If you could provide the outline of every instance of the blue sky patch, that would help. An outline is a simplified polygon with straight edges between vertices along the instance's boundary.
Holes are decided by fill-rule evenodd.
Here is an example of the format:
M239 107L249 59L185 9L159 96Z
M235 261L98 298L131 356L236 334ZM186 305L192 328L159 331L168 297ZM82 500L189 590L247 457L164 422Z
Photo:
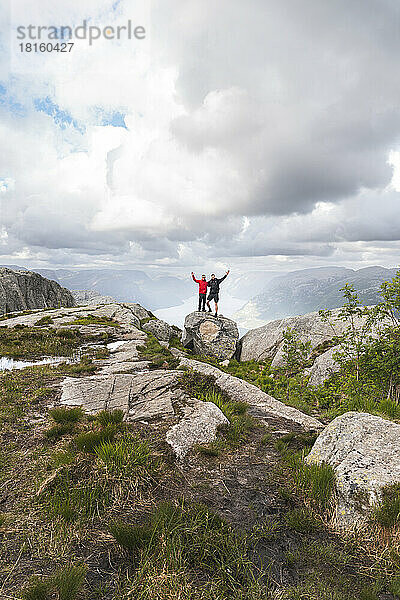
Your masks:
M127 129L125 121L125 117L126 115L119 111L107 111L99 107L94 107L93 110L95 117L95 125L107 126L120 127Z
M71 125L80 132L84 133L86 129L85 125L81 123L74 119L68 111L63 110L47 96L43 98L37 98L33 101L35 109L40 112L43 112L52 117L54 121L61 129L65 129L67 126Z
M13 114L17 116L25 116L27 111L25 106L16 100L13 96L8 93L6 86L0 83L0 106L2 106L7 110Z

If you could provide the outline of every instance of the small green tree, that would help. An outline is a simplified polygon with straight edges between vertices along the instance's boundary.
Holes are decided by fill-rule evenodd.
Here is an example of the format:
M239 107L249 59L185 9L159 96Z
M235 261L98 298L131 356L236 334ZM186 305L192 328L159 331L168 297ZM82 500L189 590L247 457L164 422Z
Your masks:
M381 401L386 400L398 403L400 394L400 270L391 281L382 283L380 290L381 300L375 307L360 307L359 297L353 286L346 284L341 290L344 296L344 303L336 319L348 322L348 326L342 335L337 335L330 311L320 311L320 315L330 323L335 332L338 349L334 356L340 367L341 374L337 382L350 408L363 409L370 407L373 411Z
M286 395L287 401L289 401L290 379L292 377L304 369L307 365L311 349L311 342L309 341L303 342L299 337L296 331L291 328L287 328L283 335L283 348L284 370L286 381Z

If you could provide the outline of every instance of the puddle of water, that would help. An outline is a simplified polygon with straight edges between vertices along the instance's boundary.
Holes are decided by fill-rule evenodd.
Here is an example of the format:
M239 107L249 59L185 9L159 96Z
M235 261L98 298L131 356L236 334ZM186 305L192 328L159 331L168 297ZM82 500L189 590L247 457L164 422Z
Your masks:
M34 361L17 360L12 358L6 357L0 357L0 371L8 370L21 369L29 366L33 366L45 364L58 364L62 362L68 362L66 363L76 362L76 359L64 357L47 357L40 360Z
M121 346L127 343L127 340L121 340L119 341L118 341L107 344L107 347L111 352L115 350Z

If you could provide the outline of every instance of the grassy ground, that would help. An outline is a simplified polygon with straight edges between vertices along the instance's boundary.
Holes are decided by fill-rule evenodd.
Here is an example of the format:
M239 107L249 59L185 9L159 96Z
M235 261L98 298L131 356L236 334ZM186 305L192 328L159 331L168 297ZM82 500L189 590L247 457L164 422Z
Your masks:
M12 328L5 326L0 326L0 356L6 356L16 358L35 358L43 356L71 356L77 348L81 346L83 342L83 337L78 330L63 329L55 330L44 327L29 327L20 325Z
M365 394L360 391L355 398L351 387L351 380L346 372L335 373L323 384L313 387L307 386L307 376L301 373L287 378L282 369L272 369L269 361L262 361L258 362L254 360L239 362L233 359L229 361L229 365L223 366L215 359L198 356L193 356L194 359L209 363L230 374L245 380L288 405L297 408L306 414L314 416L327 423L339 415L352 410L374 414L395 421L400 421L400 407L398 402L382 397L382 390L378 389L371 393L371 389L365 389Z
M142 346L137 346L142 359L149 360L151 369L166 368L173 369L177 368L179 364L179 360L175 358L169 349L159 343L155 336L148 332L146 343Z
M77 365L40 366L0 375L0 598L12 600L98 600L237 600L394 600L400 587L396 574L400 566L398 515L399 489L389 489L384 502L365 533L343 537L332 526L333 475L329 467L307 467L302 458L314 440L294 424L271 416L267 427L248 417L246 403L234 402L215 385L215 379L183 371L180 386L204 401L214 401L231 421L211 446L195 448L183 463L177 464L164 440L167 424L123 423L121 411L103 412L93 417L86 417L79 408L48 407L59 398L58 382L66 375L82 377L96 367L87 358ZM141 353L156 364L174 365L172 354L150 336Z

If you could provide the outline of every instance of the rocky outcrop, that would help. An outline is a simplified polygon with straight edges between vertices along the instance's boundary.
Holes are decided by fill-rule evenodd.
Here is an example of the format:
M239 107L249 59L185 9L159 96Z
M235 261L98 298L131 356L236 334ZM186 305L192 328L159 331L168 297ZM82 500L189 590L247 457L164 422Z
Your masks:
M331 324L323 320L317 311L303 315L273 321L263 326L249 331L241 338L240 361L254 360L272 360L272 366L277 367L282 366L283 358L283 334L289 328L294 329L298 335L299 339L304 342L309 340L313 349L321 344L330 340L336 335L342 335L349 325L348 321L336 320L341 309L332 310L332 316L331 320L334 324L334 330ZM356 319L356 325L362 326L364 319Z
M339 351L339 346L334 346L317 357L311 367L304 372L309 375L308 386L318 386L328 379L331 375L339 370L340 366L338 362L334 358L334 354Z
M186 316L182 338L182 344L186 347L194 350L196 354L214 357L222 360L231 358L235 354L239 335L237 325L234 321L221 316L217 318L207 313L195 311Z
M44 308L59 307L63 306L68 307L74 306L75 302L71 292L54 281L47 279L32 271L14 270L4 267L0 269L0 313L7 313L25 310Z
M143 324L142 329L152 334L160 341L168 342L174 334L173 328L166 322L162 320L158 319L152 319L147 322Z
M61 385L62 392L60 402L69 406L80 406L91 415L103 410L123 409L125 420L150 423L157 426L168 422L165 438L179 459L183 459L194 445L209 443L215 439L219 425L228 424L228 420L215 404L188 397L186 392L179 387L179 382L182 372L177 370L148 370L149 363L140 359L138 347L143 344L147 336L144 332L132 327L128 339L109 344L111 354L108 358L95 361L101 368L99 374L80 378L66 377Z
M179 371L157 370L138 373L116 373L90 376L83 378L67 378L63 381L61 403L70 406L80 406L91 415L103 410L123 409L125 420L151 423L171 420L174 424L166 431L166 440L180 460L196 445L208 443L215 439L218 426L229 424L228 420L215 404L188 397L186 393L179 388L179 379L183 374Z
M336 475L337 501L337 522L344 527L363 522L379 499L382 488L389 484L400 482L400 425L366 413L349 412L333 420L319 436L306 459L308 463L327 463L333 467Z
M119 334L133 330L137 330L140 326L140 320L136 315L138 312L137 305L115 303L110 304L91 306L83 306L53 310L49 310L44 313L40 311L31 314L18 316L7 319L6 324L11 327L21 323L30 326L35 325L42 316L50 317L53 322L48 325L51 327L77 327L85 332L84 326L78 323L75 326L75 321L84 317L91 317L112 319L121 326L118 328L113 326L113 332L118 331ZM96 329L96 324L86 326L94 330ZM98 329L102 330L105 326L97 326ZM141 334L145 339L145 334ZM141 310L146 311L140 307Z
M153 316L151 312L148 311L142 306L138 303L123 303L123 306L127 307L140 321L144 319L150 318Z
M222 371L216 367L205 363L181 357L180 362L181 366L187 367L205 375L211 375L215 377L216 383L221 389L227 393L232 400L237 401L243 401L249 404L250 407L257 408L257 415L260 419L263 414L281 417L289 421L295 422L307 430L320 431L323 427L322 423L313 417L305 414L295 408L286 405L267 394L255 386L243 380Z

